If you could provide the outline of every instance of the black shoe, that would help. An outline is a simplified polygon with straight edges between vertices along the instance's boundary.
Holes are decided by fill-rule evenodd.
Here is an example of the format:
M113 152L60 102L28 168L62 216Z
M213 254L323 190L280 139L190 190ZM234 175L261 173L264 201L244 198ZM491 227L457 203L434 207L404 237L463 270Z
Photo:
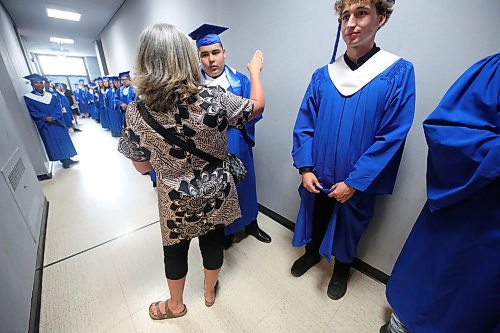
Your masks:
M257 220L255 220L245 227L245 229L246 233L254 237L258 240L265 243L270 243L272 240L270 236L265 232L261 229L260 229L258 225Z
M233 245L235 235L233 234L229 235L225 235L224 242L224 249L227 250Z
M68 159L70 160L66 163L70 166L76 164L80 163L78 162L80 161L74 161L76 160Z
M64 163L63 162L62 166L65 170L66 169L70 168L70 164Z
M247 230L247 234L252 236L256 238L258 240L265 243L270 243L272 240L270 236L260 228L256 228L258 229L253 229Z
M75 127L73 127L73 131L76 132L82 132L82 130Z
M387 323L381 327L379 333L388 333L388 330L389 322Z
M156 182L152 182L153 189L154 188L158 187L157 186L157 182L155 181Z
M296 277L300 277L301 276L305 273L312 267L318 263L321 259L322 258L318 255L311 255L306 253L295 261L291 269L291 274Z
M347 285L349 277L351 265L349 264L344 264L339 262L335 262L334 271L331 279L328 286L327 293L328 297L334 300L338 300L342 298L345 294L347 289Z

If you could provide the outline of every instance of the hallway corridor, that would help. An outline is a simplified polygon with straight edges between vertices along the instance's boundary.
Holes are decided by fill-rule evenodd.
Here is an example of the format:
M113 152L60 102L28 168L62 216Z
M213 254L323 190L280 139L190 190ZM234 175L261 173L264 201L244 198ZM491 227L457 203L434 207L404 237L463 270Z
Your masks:
M168 298L163 268L163 257L156 202L156 192L147 176L140 175L116 149L118 141L91 119L80 119L82 133L71 133L81 163L67 170L54 162L53 179L41 183L45 194L50 203L44 263L40 332L47 332L311 332L367 333L377 331L387 318L388 308L384 294L385 286L354 270L346 297L338 301L332 301L325 295L332 268L325 260L298 279L290 275L290 266L303 251L291 246L292 232L261 213L259 217L260 226L270 234L273 240L271 244L263 244L249 236L226 251L216 304L210 308L206 308L203 301L203 279L201 257L196 239L191 245L185 299L189 314L182 318L155 322L150 319L147 310L150 302Z

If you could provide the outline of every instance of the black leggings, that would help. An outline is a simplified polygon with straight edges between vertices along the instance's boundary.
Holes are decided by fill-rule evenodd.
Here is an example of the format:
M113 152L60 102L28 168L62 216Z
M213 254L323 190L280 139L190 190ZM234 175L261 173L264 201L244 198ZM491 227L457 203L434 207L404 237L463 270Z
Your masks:
M199 237L199 245L202 255L204 268L208 270L215 270L222 267L223 262L225 234L223 226L211 231L204 235ZM163 247L164 256L165 272L167 279L176 280L184 278L188 271L188 252L191 240L185 240L173 245Z

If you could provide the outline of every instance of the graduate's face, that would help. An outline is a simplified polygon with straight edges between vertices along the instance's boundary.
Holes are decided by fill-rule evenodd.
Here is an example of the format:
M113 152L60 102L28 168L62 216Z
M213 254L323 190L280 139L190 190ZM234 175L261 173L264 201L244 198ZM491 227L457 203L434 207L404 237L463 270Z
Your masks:
M368 49L372 47L374 42L375 36L379 28L385 23L386 17L378 14L374 4L366 3L359 3L355 4L349 5L344 8L341 17L342 36L348 48L366 47Z
M130 85L130 79L126 77L125 77L121 79L121 85L127 87Z
M199 51L202 67L204 72L211 77L217 77L224 71L225 61L225 51L220 43L204 46L199 47Z
M115 88L119 88L120 86L120 82L118 81L114 81L114 83L113 83Z
M44 89L45 86L43 81L33 81L31 84L34 89L35 90L41 93L45 90Z

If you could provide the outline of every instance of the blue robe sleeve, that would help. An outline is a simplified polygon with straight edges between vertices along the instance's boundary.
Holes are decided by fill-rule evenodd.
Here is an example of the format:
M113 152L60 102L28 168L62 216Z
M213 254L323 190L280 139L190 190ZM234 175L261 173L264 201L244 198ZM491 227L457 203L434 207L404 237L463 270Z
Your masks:
M310 167L314 166L313 159L313 141L315 130L319 103L317 95L318 78L319 70L317 70L313 75L303 98L293 130L293 143L292 154L294 165L297 169L304 167Z
M500 177L500 141L499 132L500 124L499 111L500 75L499 71L500 59L500 53L486 58L475 64L460 77L448 91L436 109L424 122L424 129L429 148L427 182L428 202L432 212L449 206L471 196Z
M117 111L123 111L121 108L122 100L121 98L123 90L123 87L121 87L115 92L114 97L114 104Z
M250 141L249 143L253 146L255 145L255 124L263 118L262 114L261 114L245 124L245 129L246 139ZM241 73L240 78L242 93L242 97L249 99L250 97L251 88L251 84L250 80L244 75L242 74Z
M360 157L344 183L360 191L375 194L392 194L407 134L412 124L415 106L415 79L413 65L402 58L386 76L388 87L385 99L384 112L373 143Z
M41 104L35 102L29 98L25 97L24 98L25 102L30 115L38 128L42 128L48 126L49 123L44 120L45 117L51 116L51 114L47 113L44 109L37 107Z

